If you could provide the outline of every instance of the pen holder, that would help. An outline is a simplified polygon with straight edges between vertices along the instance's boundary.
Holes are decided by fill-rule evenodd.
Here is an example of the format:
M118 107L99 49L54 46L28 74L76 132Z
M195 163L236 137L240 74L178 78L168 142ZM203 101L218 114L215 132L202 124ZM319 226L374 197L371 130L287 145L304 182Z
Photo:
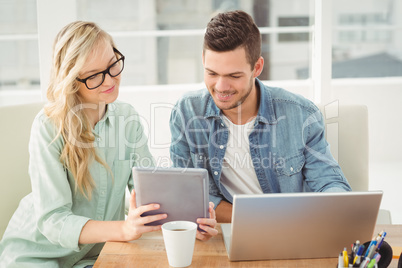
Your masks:
M388 267L392 260L393 252L391 246L385 241L384 240L379 250L379 255L380 253L381 257L377 265L378 267L379 268L384 268ZM369 241L364 243L365 249L366 249L363 254L364 255L371 241Z

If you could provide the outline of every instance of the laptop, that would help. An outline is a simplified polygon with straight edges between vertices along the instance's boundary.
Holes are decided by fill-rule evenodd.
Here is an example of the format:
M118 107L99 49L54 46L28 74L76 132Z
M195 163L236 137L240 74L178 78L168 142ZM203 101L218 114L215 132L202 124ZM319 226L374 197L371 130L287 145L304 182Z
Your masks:
M315 193L288 193L249 195L234 195L232 218L232 224L221 224L223 237L228 256L230 261L255 260L314 258L338 257L340 252L346 247L350 249L350 245L359 240L363 243L372 239L378 213L383 193L379 191L372 191L368 192Z

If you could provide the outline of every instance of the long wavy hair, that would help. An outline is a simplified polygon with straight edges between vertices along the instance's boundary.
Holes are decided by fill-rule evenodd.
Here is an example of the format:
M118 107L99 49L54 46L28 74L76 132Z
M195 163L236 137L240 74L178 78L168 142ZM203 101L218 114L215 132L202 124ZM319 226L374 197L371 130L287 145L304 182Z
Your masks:
M92 126L88 118L84 112L85 104L82 98L78 93L79 87L79 82L75 80L84 66L89 55L94 48L95 50L100 42L105 42L113 47L115 47L112 37L92 22L76 21L65 26L57 35L54 43L50 81L47 91L47 96L48 102L45 106L44 110L46 115L53 121L57 128L58 132L56 138L61 135L65 143L60 156L60 160L66 169L70 171L74 178L75 182L75 191L79 190L89 201L93 190L96 186L89 170L89 166L94 160L100 163L111 173L110 169L104 160L99 157L96 153L94 145L95 136L92 131Z

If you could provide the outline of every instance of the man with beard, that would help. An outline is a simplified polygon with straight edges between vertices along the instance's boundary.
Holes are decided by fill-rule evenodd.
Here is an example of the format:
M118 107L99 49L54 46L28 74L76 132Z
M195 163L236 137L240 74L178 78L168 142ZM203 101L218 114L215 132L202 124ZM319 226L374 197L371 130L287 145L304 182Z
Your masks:
M170 153L173 165L177 167L188 167L205 168L209 171L210 201L215 202L217 222L231 222L233 194L253 194L310 191L321 192L335 192L350 191L351 189L340 167L331 154L324 133L324 124L321 112L311 101L282 89L265 86L257 77L262 73L264 60L261 56L261 35L251 16L241 10L217 14L208 24L204 38L202 58L204 69L204 81L207 88L186 94L177 102L171 114L170 123L172 138Z

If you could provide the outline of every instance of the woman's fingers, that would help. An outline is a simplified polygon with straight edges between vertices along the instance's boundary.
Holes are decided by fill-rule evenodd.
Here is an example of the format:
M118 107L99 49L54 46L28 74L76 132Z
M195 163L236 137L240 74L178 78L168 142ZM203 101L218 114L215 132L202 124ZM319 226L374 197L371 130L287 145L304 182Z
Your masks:
M149 205L144 205L137 208L132 211L133 213L136 217L140 217L143 213L150 211L159 209L160 207L160 205L158 204L147 204Z
M142 217L140 218L142 219L138 219L138 222L142 225L144 225L150 223L167 218L167 214L155 214L157 215L153 215Z
M214 204L213 202L209 202L209 208L210 218L212 219L216 219L216 216L214 208Z
M142 206L135 208L136 204L135 205L135 201L131 202L130 203L129 220L136 223L133 224L138 225L142 225L166 218L168 214L158 214L147 216L140 216L146 212L152 211L156 210L160 208L160 204L150 204ZM135 194L134 193L131 197L131 198L135 198Z
M131 193L129 207L130 210L132 210L136 209L136 203L135 194L135 190L133 189Z

